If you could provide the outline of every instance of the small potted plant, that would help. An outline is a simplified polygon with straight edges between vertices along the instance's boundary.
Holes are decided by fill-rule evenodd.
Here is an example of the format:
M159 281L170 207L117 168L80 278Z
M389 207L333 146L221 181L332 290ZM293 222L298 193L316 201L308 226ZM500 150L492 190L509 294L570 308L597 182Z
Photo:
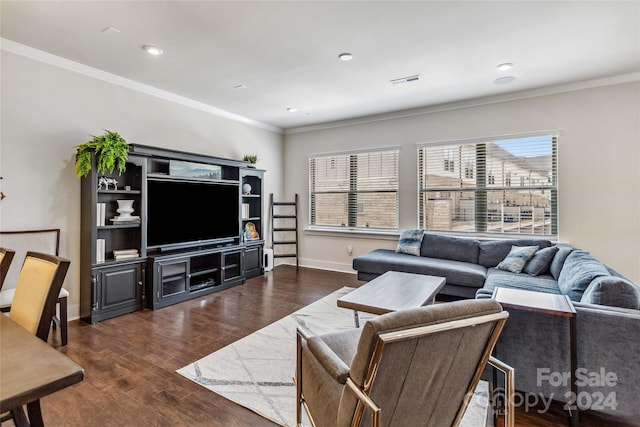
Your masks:
M253 154L248 154L243 157L243 160L249 162L249 167L254 167L255 169L255 165L258 159L257 155Z
M78 177L86 177L92 168L91 152L95 151L97 162L97 171L101 174L112 173L116 167L119 175L125 172L130 147L128 143L116 132L105 130L105 134L98 136L93 136L92 140L85 142L77 147L75 168Z

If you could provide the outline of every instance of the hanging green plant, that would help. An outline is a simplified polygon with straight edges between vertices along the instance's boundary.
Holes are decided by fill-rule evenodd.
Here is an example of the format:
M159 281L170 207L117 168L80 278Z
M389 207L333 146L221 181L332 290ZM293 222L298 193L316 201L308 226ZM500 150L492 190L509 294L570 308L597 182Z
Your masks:
M97 169L98 173L103 174L107 172L112 173L117 166L118 174L125 172L130 146L118 133L105 130L105 134L98 136L93 136L93 139L77 146L76 159L76 174L80 177L86 177L92 168L91 152L95 151L97 161Z

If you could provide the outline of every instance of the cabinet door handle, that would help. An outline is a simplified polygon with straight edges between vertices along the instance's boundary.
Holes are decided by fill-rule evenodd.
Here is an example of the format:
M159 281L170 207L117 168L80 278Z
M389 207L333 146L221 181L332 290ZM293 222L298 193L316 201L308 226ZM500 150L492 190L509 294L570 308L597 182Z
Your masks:
M92 295L93 301L92 306L92 310L97 310L98 308L97 287L97 278L96 276L92 276L91 282L92 286Z
M141 286L143 285L143 282L142 281L138 281L138 286L142 287Z

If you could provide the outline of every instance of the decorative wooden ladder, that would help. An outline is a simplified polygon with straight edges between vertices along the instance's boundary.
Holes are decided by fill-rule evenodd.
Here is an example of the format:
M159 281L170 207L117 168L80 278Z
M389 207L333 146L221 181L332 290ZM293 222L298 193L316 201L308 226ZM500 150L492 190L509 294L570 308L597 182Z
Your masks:
M271 217L271 239L274 258L296 258L296 268L299 268L298 253L298 194L295 194L295 198L293 202L274 202L273 192L270 195ZM276 248L282 248L280 251Z

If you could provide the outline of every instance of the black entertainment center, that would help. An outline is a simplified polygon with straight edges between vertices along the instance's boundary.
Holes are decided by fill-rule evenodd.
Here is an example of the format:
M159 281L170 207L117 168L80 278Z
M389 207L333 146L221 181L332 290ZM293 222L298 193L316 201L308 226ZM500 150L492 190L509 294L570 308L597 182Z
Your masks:
M263 274L263 187L264 171L252 168L247 162L132 144L126 170L122 175L105 175L118 181L114 188L100 186L95 168L81 182L81 319L91 323L145 308L156 309L241 284L248 278ZM122 210L122 201L133 203L133 214Z

